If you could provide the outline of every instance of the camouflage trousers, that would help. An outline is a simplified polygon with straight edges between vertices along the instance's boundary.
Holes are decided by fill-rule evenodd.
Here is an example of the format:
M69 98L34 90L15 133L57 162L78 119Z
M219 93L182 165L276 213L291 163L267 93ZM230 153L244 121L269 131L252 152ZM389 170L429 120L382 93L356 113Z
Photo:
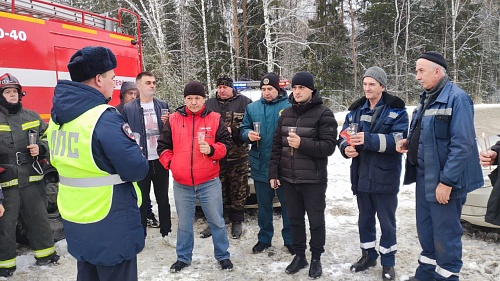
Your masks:
M219 176L222 184L223 201L225 206L229 206L229 218L231 222L240 222L244 220L244 207L246 202L248 182L248 175L249 165L248 160L242 162L238 161L222 163Z

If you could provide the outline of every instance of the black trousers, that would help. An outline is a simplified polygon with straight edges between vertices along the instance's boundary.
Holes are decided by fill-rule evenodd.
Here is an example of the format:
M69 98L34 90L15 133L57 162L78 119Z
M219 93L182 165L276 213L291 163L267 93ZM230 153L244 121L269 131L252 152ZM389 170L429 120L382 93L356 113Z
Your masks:
M91 264L87 262L81 261L77 261L77 281L113 281L117 280L124 281L138 281L137 266L137 257L131 260L127 260L117 265L113 266L99 266Z
M282 180L281 183L284 190L285 198L291 229L293 245L296 255L305 257L306 241L305 214L307 214L309 220L310 240L309 244L312 255L312 259L319 259L324 250L326 229L325 224L326 193L327 183L309 184L292 184Z
M144 228L146 237L148 200L151 187L151 183L153 183L154 192L158 206L158 211L160 227L160 233L163 235L167 235L171 230L171 212L168 194L168 184L169 172L162 166L158 159L149 161L149 169L148 173L144 179L138 182L138 185L142 194L142 203L140 208L141 214L141 222Z

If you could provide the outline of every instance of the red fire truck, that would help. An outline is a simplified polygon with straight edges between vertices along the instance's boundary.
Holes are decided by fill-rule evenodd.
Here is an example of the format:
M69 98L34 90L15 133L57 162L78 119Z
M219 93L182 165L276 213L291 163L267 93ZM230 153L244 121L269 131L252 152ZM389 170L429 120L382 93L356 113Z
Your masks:
M26 94L23 98L23 107L37 111L45 121L49 121L54 89L58 79L70 79L67 64L71 56L79 49L86 46L103 46L111 49L116 56L118 64L116 69L115 90L110 105L117 105L119 101L119 90L123 81L134 81L137 74L142 71L142 51L140 39L139 19L138 15L126 9L119 9L116 19L52 2L39 0L0 0L0 76L4 73L11 73L19 80ZM44 180L49 204L47 209L49 214L49 221L56 241L64 238L64 234L61 220L56 203L58 175L56 170L48 164L44 169ZM134 24L137 34L130 35L120 32L124 18ZM28 243L22 222L18 220L17 241L24 244Z
M53 91L58 79L70 79L67 64L71 56L79 49L86 46L103 46L111 49L117 58L118 64L116 69L115 90L111 104L116 106L119 102L119 90L123 81L135 81L135 76L143 69L142 60L142 51L140 39L139 17L136 13L123 8L118 10L117 19L43 0L0 0L0 74L9 73L17 77L27 95L23 99L23 106L39 113L44 120L49 121L52 104ZM124 16L134 22L137 34L131 35L120 33Z

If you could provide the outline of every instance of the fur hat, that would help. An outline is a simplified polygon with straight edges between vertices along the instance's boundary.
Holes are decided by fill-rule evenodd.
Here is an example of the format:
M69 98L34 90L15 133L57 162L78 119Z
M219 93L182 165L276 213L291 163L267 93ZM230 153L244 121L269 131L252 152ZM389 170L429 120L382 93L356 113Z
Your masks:
M217 85L215 86L223 85L231 87L233 87L233 79L230 77L226 75L223 75L218 78L217 79Z
M279 80L280 82L278 75L277 75L274 73L266 73L262 78L260 83L260 87L261 89L263 85L268 85L273 86L278 92L280 91Z
M435 51L426 51L419 56L418 59L422 58L433 62L436 63L441 66L446 70L447 70L447 62L443 55Z
M102 74L117 67L117 62L115 56L110 49L103 47L95 47L89 46L81 49L76 52L71 58L67 66L70 73L71 79L76 82L81 82L89 79L94 77L99 74Z
M204 97L206 97L206 94L204 86L200 82L194 81L190 81L192 82L187 83L184 89L184 97L188 96L189 95L198 95Z
M368 77L370 77L376 80L382 85L385 87L387 84L387 76L385 72L382 68L375 66L368 68L365 72L363 76L363 78Z
M137 86L135 82L133 82L127 81L122 83L120 91L120 98L121 96L122 98L126 91L131 90L138 90Z
M293 76L292 81L292 87L296 85L299 85L304 86L312 90L315 90L314 83L314 79L312 74L308 72L304 71L300 71L302 72L298 72Z

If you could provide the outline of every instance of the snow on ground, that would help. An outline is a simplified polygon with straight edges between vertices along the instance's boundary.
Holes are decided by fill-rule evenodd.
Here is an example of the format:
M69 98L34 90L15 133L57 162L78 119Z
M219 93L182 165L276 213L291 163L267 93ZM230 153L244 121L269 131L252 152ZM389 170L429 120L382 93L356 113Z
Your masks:
M274 215L275 234L271 250L260 254L252 254L251 250L257 241L258 226L256 216L247 216L243 226L244 232L240 240L230 239L231 260L236 268L231 272L222 271L213 256L212 240L199 238L195 235L195 245L192 265L176 274L169 273L169 268L176 260L175 249L163 243L159 230L149 228L145 249L138 256L139 280L147 281L160 280L234 280L238 281L269 280L308 280L308 269L304 269L293 275L288 275L283 271L293 258L284 248L280 232L282 225L280 215ZM327 193L326 224L326 241L325 252L322 257L323 277L319 280L381 280L381 265L360 273L350 273L349 266L360 257L356 201L350 190L349 173L350 160L345 160L337 151L329 159L329 181ZM396 255L396 266L397 280L405 280L414 273L420 251L415 224L414 185L401 187L397 217L398 251ZM463 236L463 268L461 274L461 280L500 280L500 246L496 243ZM17 259L17 271L9 280L76 280L76 260L68 253L66 241L62 240L56 244L57 252L62 256L58 266L36 266L32 253L24 248L20 249L20 255ZM177 220L172 191L170 187L170 200L172 207L172 221L175 230ZM195 222L195 234L200 232L206 224L200 219ZM336 117L340 121L345 117ZM310 252L306 253L310 260Z

